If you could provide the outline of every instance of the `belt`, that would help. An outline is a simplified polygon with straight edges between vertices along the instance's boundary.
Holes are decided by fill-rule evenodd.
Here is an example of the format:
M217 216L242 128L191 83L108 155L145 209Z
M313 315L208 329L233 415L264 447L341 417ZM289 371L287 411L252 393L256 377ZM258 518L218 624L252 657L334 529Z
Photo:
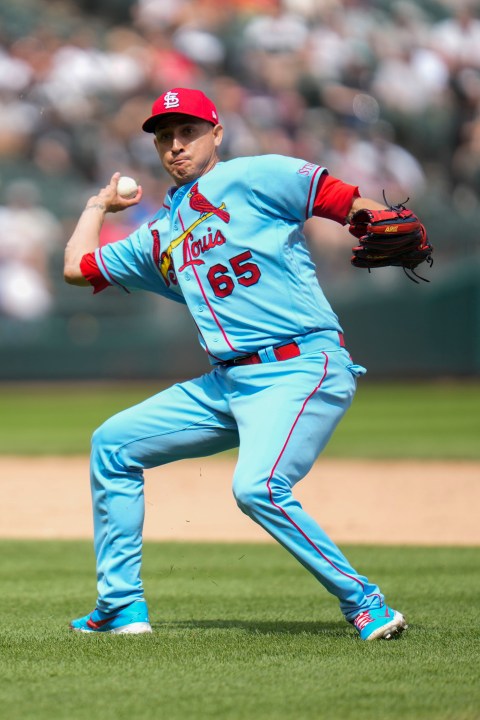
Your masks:
M294 340L287 343L269 348L263 349L258 352L238 357L222 362L221 365L225 367L242 365L259 364L266 362L287 360L301 355L301 343ZM344 333L338 332L338 340L340 347L345 347Z

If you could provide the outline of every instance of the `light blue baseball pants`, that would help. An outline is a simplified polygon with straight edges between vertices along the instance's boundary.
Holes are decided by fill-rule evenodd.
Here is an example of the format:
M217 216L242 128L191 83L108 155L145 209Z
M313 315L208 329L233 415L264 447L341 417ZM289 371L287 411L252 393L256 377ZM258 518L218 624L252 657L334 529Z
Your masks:
M332 541L292 495L292 489L309 471L352 401L356 384L355 376L365 370L353 364L346 350L333 346L331 350L313 351L288 360L253 365L217 367L202 377L176 385L109 419L95 432L92 440L91 479L94 514L94 536L97 561L98 608L108 613L144 596L140 575L144 510L144 470L182 459L204 456L239 446L239 456L233 480L233 492L239 507L279 542L340 601L340 608L348 621L359 613L384 601L379 588L357 573Z

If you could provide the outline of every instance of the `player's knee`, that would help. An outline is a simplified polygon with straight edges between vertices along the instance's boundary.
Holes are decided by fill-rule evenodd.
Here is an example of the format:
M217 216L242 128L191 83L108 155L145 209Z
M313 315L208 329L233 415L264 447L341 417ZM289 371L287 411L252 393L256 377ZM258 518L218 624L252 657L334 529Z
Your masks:
M91 451L92 461L112 471L120 470L129 464L130 460L122 450L122 439L116 419L116 415L106 421L93 433L91 443Z
M270 511L287 503L291 500L292 494L291 487L287 479L282 477L260 478L256 480L251 478L247 479L240 476L235 476L233 486L233 493L239 507L248 514L255 510L261 512L266 510Z
M262 482L251 482L235 477L232 490L237 504L242 511L248 513L268 501L268 490L266 485L266 481Z
M91 440L91 457L94 462L100 460L104 465L105 460L108 456L111 443L111 437L109 429L109 421L107 421L96 429L93 434Z
M93 452L97 452L106 447L111 445L114 439L114 434L111 427L111 422L109 419L105 422L95 430L92 436L91 443L91 447Z

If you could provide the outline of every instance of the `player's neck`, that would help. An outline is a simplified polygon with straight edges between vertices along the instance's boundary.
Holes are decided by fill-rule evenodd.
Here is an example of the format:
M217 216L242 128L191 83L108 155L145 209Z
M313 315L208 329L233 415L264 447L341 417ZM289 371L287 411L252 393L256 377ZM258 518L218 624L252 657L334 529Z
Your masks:
M212 171L220 161L218 156L216 154L214 157L210 158L203 168L193 177L179 179L171 178L175 180L175 191L179 188L192 183L198 180L198 179Z

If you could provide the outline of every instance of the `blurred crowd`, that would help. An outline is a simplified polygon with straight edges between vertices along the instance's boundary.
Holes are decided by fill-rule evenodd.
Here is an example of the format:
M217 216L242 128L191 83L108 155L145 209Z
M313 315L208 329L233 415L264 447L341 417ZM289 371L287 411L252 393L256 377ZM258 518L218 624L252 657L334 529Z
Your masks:
M477 212L480 187L480 0L221 0L146 0L90 3L65 0L15 0L0 7L0 313L24 319L51 312L54 290L48 267L52 254L59 253L86 199L117 170L135 177L145 188L145 202L129 214L111 216L104 229L104 242L122 237L152 213L169 184L158 165L151 138L139 129L156 95L177 85L201 88L215 100L225 129L223 157L275 152L303 158L326 166L332 174L359 186L362 194L378 197L382 189L393 204L410 198L412 207L454 208L463 215ZM337 248L344 228L307 223L308 236L324 248L324 268L335 268ZM349 265L344 250L339 265Z

